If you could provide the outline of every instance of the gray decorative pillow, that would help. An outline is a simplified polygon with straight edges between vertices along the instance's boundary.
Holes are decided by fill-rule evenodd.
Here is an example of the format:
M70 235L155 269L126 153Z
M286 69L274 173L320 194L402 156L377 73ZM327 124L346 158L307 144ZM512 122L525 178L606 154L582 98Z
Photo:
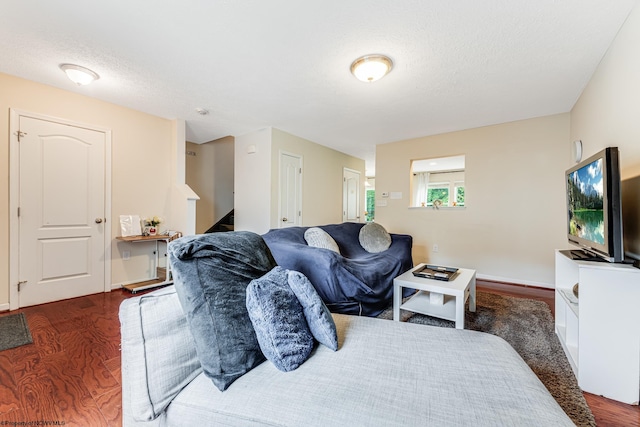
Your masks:
M250 232L226 232L183 237L169 243L169 256L173 271L175 288L194 340L198 357L205 373L221 391L226 390L232 382L265 360L258 343L246 306L246 289L251 280L261 277L277 265L261 236Z
M367 252L374 253L382 252L388 249L391 244L391 237L384 227L379 224L374 222L370 222L361 228L359 235L359 241L361 245Z
M338 343L336 326L330 312L307 277L302 273L295 271L288 271L288 283L302 306L307 323L314 338L322 344L334 351L338 350Z
M303 308L288 284L287 270L280 267L276 267L263 277L251 281L247 287L246 298L246 306L261 349L265 356L281 371L288 372L297 368L306 361L314 347L314 341L304 316Z
M311 227L306 230L304 234L304 238L309 246L331 250L339 254L340 252L339 248L337 244L333 238L325 231L318 227Z

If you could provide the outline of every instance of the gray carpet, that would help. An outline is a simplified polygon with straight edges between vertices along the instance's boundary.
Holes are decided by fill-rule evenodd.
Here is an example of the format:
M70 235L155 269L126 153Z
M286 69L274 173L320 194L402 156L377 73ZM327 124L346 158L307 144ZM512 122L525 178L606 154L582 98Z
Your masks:
M0 317L0 351L9 349L32 343L32 337L25 317L23 313L19 313L17 314L6 315Z
M530 367L577 426L596 426L595 420L578 385L575 377L554 330L554 319L547 304L541 301L503 296L489 293L477 292L477 309L475 313L467 312L465 316L465 328L494 334L508 341ZM402 311L403 321L414 323L454 328L454 322ZM393 319L393 310L391 306L378 317L386 319Z

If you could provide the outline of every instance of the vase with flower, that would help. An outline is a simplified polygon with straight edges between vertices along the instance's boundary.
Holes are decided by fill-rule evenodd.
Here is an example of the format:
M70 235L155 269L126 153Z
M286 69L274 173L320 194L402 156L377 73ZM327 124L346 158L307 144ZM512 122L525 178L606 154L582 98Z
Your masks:
M157 215L152 217L144 219L144 229L143 234L147 236L156 236L159 232L159 225L162 221Z

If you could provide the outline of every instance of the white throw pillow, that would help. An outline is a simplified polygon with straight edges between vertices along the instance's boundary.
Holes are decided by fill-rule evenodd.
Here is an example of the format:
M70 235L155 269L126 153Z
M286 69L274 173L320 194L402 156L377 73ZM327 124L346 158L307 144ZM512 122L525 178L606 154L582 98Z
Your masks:
M384 227L377 223L371 222L361 228L359 235L359 241L362 247L369 253L378 253L387 250L391 244L391 237Z
M339 248L337 244L333 238L325 231L320 228L316 227L311 227L305 231L304 236L306 241L309 246L331 250L339 254L340 253Z

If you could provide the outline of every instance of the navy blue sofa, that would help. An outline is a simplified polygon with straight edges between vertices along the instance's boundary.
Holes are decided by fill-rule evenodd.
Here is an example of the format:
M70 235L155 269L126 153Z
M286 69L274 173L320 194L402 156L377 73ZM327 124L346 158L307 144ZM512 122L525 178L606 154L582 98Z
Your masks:
M278 265L284 268L301 272L310 280L327 306L332 312L355 315L376 316L393 302L393 279L413 267L412 254L412 236L402 234L391 234L392 240L391 246L385 251L378 253L370 253L363 249L359 242L359 231L366 224L358 223L343 223L319 226L333 238L339 246L340 254L324 249L308 246L304 238L304 233L310 227L293 227L271 230L262 236Z

